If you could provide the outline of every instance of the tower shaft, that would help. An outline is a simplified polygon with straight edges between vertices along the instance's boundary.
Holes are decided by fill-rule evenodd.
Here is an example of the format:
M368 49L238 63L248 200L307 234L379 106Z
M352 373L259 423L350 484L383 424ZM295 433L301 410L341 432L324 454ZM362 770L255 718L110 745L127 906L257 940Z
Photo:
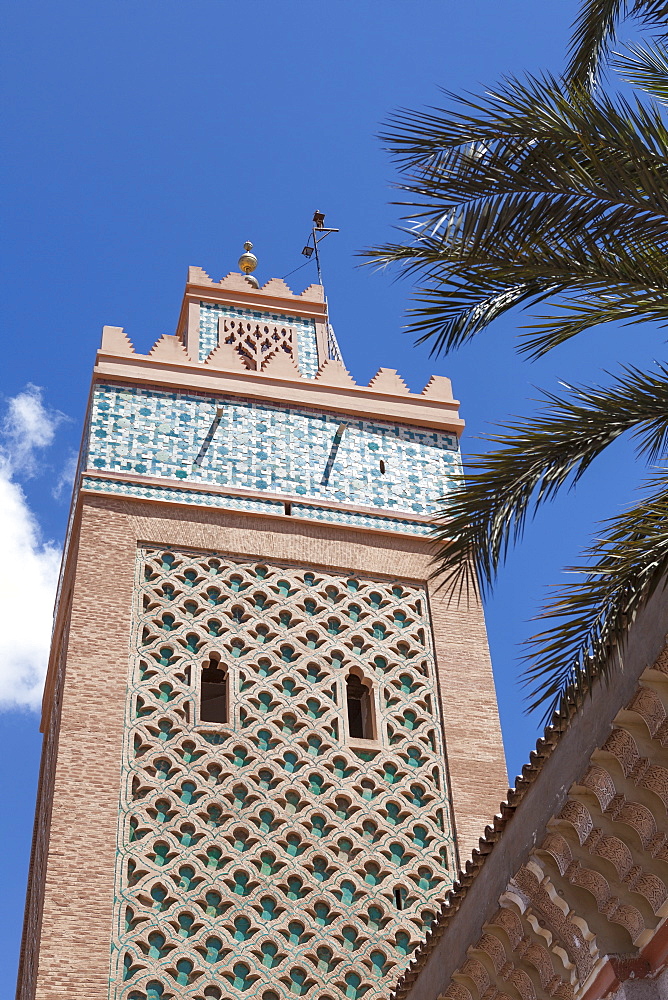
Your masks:
M319 285L296 296L279 280L256 289L235 273L215 284L199 269L191 269L176 336L161 338L148 355L139 355L119 328L106 327L97 361L63 567L43 717L45 740L18 992L18 1000L141 1000L311 997L332 1000L380 996L405 967L464 855L493 813L506 782L492 677L480 607L454 607L430 582L430 516L460 468L457 440L462 427L447 379L433 378L422 394L411 394L394 370L381 369L368 387L357 386L338 358Z

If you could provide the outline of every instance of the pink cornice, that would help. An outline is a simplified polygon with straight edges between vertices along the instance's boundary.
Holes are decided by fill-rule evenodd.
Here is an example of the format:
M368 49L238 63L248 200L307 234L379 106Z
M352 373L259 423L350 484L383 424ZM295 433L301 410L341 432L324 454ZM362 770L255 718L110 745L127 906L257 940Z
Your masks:
M295 522L306 525L315 523L322 528L336 529L342 532L362 532L409 539L414 543L427 551L431 551L434 544L428 536L399 532L391 524L392 518L388 518L388 523L384 524L381 516L377 521L364 524L350 524L326 521L319 521L315 519L296 515L287 516L283 513L270 509L245 512L230 508L227 513L251 517L275 519ZM136 497L117 494L107 494L81 486L78 491L79 497L92 497L111 496L115 499L129 503L156 504L193 509L194 505L185 500L180 500L174 497L167 498L155 497ZM198 511L202 509L218 511L225 511L225 507L207 508L197 507ZM300 502L309 502L300 497ZM173 489L173 483L170 479L169 484Z
M401 396L374 390L368 387L329 385L325 381L278 377L270 373L214 370L193 362L152 357L147 355L111 354L103 349L98 352L93 379L100 381L109 379L137 384L164 386L170 389L193 390L209 394L232 395L266 400L270 402L344 413L358 418L406 423L460 435L465 422L458 417L458 400L436 400L432 396L407 393Z

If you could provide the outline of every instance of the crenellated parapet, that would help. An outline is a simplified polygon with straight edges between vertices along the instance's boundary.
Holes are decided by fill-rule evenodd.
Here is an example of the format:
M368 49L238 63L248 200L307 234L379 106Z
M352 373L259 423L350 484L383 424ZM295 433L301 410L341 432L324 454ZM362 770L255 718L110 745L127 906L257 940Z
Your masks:
M230 272L217 282L213 281L206 271L198 266L190 266L188 269L187 288L204 288L207 292L213 289L224 291L230 291L236 294L240 292L247 293L251 287L245 275L239 272ZM311 284L302 293L294 293L283 279L271 278L258 291L263 295L283 299L305 302L324 303L325 299L323 286L316 284Z
M104 326L95 370L96 374L130 381L139 378L146 382L168 385L187 385L200 390L237 391L257 398L274 396L277 382L295 383L287 397L312 406L330 405L339 409L381 418L392 416L404 422L447 429L459 435L465 426L458 414L459 402L453 398L451 380L434 374L420 393L412 393L395 369L381 367L367 385L358 385L341 360L328 358L319 365L312 380L303 378L292 352L275 346L257 361L257 350L252 361L236 350L234 344L218 343L203 362L191 356L178 335L162 335L147 354L137 353L126 332L120 327ZM292 344L291 338L282 342Z

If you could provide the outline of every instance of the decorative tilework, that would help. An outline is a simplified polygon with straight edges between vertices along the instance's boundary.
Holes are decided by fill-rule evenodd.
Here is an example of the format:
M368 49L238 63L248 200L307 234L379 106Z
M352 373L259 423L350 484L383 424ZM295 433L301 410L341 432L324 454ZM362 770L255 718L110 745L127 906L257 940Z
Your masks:
M328 324L327 332L328 346L328 357L333 360L343 362L342 354L336 337L332 325Z
M278 500L243 497L186 489L173 489L155 484L104 479L88 475L82 478L81 489L114 495L120 495L143 499L219 508L254 513L271 513L284 516L284 504ZM377 516L347 511L337 508L331 509L292 503L290 516L308 520L423 536L428 536L432 529L431 525L403 519Z
M187 489L172 489L154 484L103 479L92 476L83 476L80 488L91 491L132 497L138 499L160 500L164 502L175 502L184 504L237 510L252 513L284 513L284 504L280 501L265 499L234 496Z
M296 325L297 338L298 352L298 366L301 374L308 378L314 378L317 373L319 366L315 326L315 322L311 320L298 319Z
M315 326L314 320L301 317L270 313L200 301L199 361L204 362L211 352L218 344L218 320L222 317L233 319L243 319L284 324L289 326L296 331L297 341L298 366L301 374L309 379L315 377L319 368Z
M428 537L434 529L432 525L407 520L388 517L380 517L359 513L346 511L339 508L324 508L301 504L292 503L292 515L327 523L372 528Z
M219 316L235 311L210 303L200 302L199 348L199 361L203 363L218 344L218 320Z
M256 494L265 492L316 500L335 507L340 503L377 508L387 514L434 515L438 500L461 469L456 437L436 431L361 419L342 419L341 415L230 397L222 399L207 395L101 384L95 387L87 464L89 471L122 472L185 481L189 484L229 486Z
M360 575L340 575L321 568L231 558L221 553L147 547L139 552L123 744L110 985L110 1000L233 1000L247 995L263 1000L381 999L405 967L453 878L454 850L440 710L426 592L421 585ZM346 677L362 677L369 689L377 739L351 741L347 734ZM217 662L227 671L227 723L203 722L200 716L200 674Z

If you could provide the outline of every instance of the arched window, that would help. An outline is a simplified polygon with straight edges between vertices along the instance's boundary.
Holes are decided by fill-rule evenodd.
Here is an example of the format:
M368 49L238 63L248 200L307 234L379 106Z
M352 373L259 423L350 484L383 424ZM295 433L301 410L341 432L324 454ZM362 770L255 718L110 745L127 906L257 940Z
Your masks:
M346 679L346 696L349 736L353 739L375 739L374 727L373 699L369 684L359 675L351 672Z
M229 718L228 705L228 677L226 669L220 662L219 653L211 652L208 660L203 661L201 672L200 722L227 723Z

